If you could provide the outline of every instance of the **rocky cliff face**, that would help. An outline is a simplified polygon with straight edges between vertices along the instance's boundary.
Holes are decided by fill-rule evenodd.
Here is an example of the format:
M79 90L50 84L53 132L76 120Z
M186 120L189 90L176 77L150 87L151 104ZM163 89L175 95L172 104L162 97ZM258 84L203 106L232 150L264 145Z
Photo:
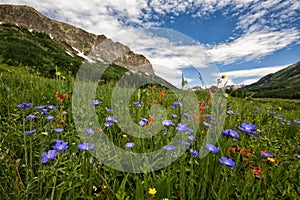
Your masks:
M145 72L149 74L154 74L151 63L142 55L135 54L126 46L118 42L115 42L103 35L97 35L84 31L84 30L65 23L60 22L49 18L43 15L31 7L27 6L5 5L0 5L0 22L5 23L11 23L26 27L29 30L34 30L48 34L52 38L62 46L72 55L82 53L87 56L87 55L92 59L104 60L104 62L113 63L132 70ZM89 55L92 51L94 55Z

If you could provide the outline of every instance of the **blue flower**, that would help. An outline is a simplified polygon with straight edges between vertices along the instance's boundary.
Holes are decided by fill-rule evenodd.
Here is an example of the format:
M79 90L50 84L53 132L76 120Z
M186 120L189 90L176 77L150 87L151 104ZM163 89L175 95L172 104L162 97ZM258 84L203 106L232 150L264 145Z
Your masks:
M162 122L163 126L169 126L173 125L172 120L165 120Z
M53 150L54 149L58 152L64 151L64 150L68 149L68 142L66 142L62 140L53 140L57 143L53 146Z
M94 130L91 128L85 128L85 131L89 134L93 135L94 134Z
M55 109L55 106L53 105L49 105L48 108L51 109Z
M88 143L83 143L78 145L78 149L83 150L90 150L94 149L95 145L96 144Z
M219 160L221 164L224 164L230 167L234 167L236 165L234 161L232 159L225 157L221 157Z
M178 143L182 145L190 146L190 143L188 142L183 142L182 140L178 140Z
M199 153L198 152L197 150L190 149L190 153L194 156L197 157Z
M206 144L206 149L212 152L213 153L218 153L219 152L219 148L212 144Z
M196 137L190 135L189 137L188 135L188 140L192 141L196 140Z
M187 132L192 133L195 131L187 127L189 125L185 123L178 123L176 129L177 131L182 132Z
M249 133L255 132L253 131L257 128L256 127L254 124L248 123L243 122L240 127L239 125L238 128L240 131L246 132Z
M42 155L42 159L41 157L42 163L45 163L49 161L55 159L53 158L57 157L58 154L56 150L50 150L47 152L43 152Z
M129 148L133 148L135 144L132 142L128 142L130 143L126 143L125 147Z
M297 158L300 159L300 154L297 154Z
M207 123L208 122L203 121L203 125L208 126L206 127L211 127L211 124Z
M186 113L183 115L187 118L193 118L195 117L187 113Z
M33 130L25 131L26 134L32 134L36 132L36 130L34 128Z
M227 114L234 115L234 111L233 111L230 109L228 109Z
M54 131L57 132L63 132L65 130L62 128L55 128Z
M109 127L113 124L110 122L105 122L104 125L105 127Z
M137 102L133 102L133 105L134 103L136 107L141 108L142 107L141 103Z
M108 108L107 107L106 112L111 113L112 111L113 110Z
M109 116L106 118L106 122L117 122L117 121L113 116Z
M183 106L181 102L174 102L172 106L173 109L180 107L178 106Z
M92 100L92 105L93 105L97 106L101 104L101 102L97 100Z
M41 110L46 108L46 106L44 105L40 105L42 106L37 106L36 105L35 110Z
M47 116L46 119L47 120L49 121L53 119L55 117L51 116Z
M31 115L27 115L26 118L27 119L33 119L37 116L34 114L29 114Z
M163 149L170 151L174 150L177 148L173 145L167 145L163 147L165 148Z
M42 109L41 115L48 114L49 113L47 109L45 108L46 109Z
M261 154L262 156L271 158L275 158L275 156L268 152L263 152L262 150Z
M177 118L178 116L176 114L172 114L172 118Z
M139 122L139 125L143 127L144 126L147 124L148 120L146 118L142 118Z
M23 102L23 103L17 105L17 107L25 110L26 109L34 105L31 103L27 103Z
M222 131L224 132L220 135L223 137L226 137L239 138L239 136L237 132L231 129L227 129Z

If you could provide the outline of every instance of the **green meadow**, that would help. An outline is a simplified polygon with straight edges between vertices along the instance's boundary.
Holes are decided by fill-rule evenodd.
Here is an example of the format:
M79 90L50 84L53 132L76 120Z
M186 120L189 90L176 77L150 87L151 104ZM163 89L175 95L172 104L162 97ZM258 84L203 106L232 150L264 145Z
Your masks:
M118 125L122 119L114 116L112 94L115 84L113 80L99 80L94 101L82 106L83 112L86 107L94 107L99 126L87 125L84 130L87 137L98 138L105 136L111 139L114 145L130 153L152 152L161 149L170 158L176 158L173 162L157 170L132 173L111 168L105 164L119 160L113 153L101 160L93 156L89 150L100 148L96 140L83 141L78 132L78 128L74 122L72 106L74 79L69 73L58 73L52 78L45 78L23 68L2 66L0 70L0 179L0 199L116 199L120 200L143 199L192 199L300 199L300 100L239 98L226 94L222 96L225 120L220 129L213 129L214 125L221 123L213 114L213 107L219 104L214 99L214 95L207 92L195 92L198 102L192 102L197 109L189 113L184 113L185 104L174 95L174 90L150 84L135 90L127 104L114 105L116 109L128 108L130 120L144 132L154 126L158 127L156 134L142 139L131 135L130 127L123 131ZM205 144L207 134L213 131L218 138L215 144ZM154 108L163 108L165 115L155 116ZM182 135L183 140L172 145L174 135ZM179 157L176 152L181 144L187 150ZM206 156L200 156L200 152L206 152ZM83 114L79 117L90 117Z

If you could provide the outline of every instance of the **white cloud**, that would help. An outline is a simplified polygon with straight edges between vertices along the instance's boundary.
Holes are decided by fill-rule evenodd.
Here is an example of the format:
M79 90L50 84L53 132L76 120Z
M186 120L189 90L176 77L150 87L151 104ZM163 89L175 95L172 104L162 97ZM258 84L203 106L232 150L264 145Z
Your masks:
M97 34L104 34L108 37L127 45L133 50L138 53L144 54L151 62L156 70L172 79L171 74L174 78L179 73L181 68L192 63L197 67L204 69L209 62L216 62L228 64L243 59L247 61L255 59L259 59L298 41L299 44L300 35L299 31L290 26L290 22L297 19L300 6L299 0L185 0L175 0L171 1L159 0L150 0L146 1L142 0L84 0L50 0L41 1L31 0L0 0L0 3L5 3L24 4L32 6L42 13L46 14L55 19L66 22ZM215 46L208 46L203 50L203 46L196 44L184 43L180 45L174 45L171 38L155 37L145 33L143 30L127 27L131 24L138 24L145 27L158 25L163 22L163 16L172 16L175 21L177 16L183 13L188 13L196 17L205 17L222 9L227 15L227 17L237 16L239 21L237 25L236 29L242 30L242 34L236 36L228 43L222 43ZM214 68L213 70L206 73L207 77L218 69ZM158 66L163 63L166 67ZM229 12L233 16L228 16Z
M234 80L235 79L239 78L246 79L239 84L244 84L248 85L257 81L264 76L268 75L269 74L274 73L289 66L290 65L283 65L281 66L271 66L267 67L259 68L244 70L239 70L224 72L222 72L223 75L224 73L233 84Z
M294 29L289 30L277 31L273 31L263 30L255 32L249 32L231 42L227 44L226 43L220 44L214 47L210 47L207 51L211 56L212 60L215 62L219 62L227 64L230 64L238 60L243 59L248 60L258 59L264 56L274 53L274 52L287 46L300 39L300 32Z

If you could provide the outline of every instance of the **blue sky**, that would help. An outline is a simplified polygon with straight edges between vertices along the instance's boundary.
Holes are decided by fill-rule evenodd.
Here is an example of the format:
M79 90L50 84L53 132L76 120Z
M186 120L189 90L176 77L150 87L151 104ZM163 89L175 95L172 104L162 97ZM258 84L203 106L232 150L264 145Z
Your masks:
M300 60L300 4L298 0L179 0L168 1L160 0L88 0L84 1L78 0L47 0L43 1L27 0L0 0L1 3L25 4L33 7L47 16L82 28L90 32L98 34L104 34L108 37L127 45L135 52L144 54L151 62L156 73L171 82L179 81L182 72L192 86L198 84L194 75L197 70L201 72L207 80L215 80L221 74L227 74L229 84L253 83L263 76L277 71ZM154 31L148 31L152 27L161 28ZM183 40L180 43L173 40Z

